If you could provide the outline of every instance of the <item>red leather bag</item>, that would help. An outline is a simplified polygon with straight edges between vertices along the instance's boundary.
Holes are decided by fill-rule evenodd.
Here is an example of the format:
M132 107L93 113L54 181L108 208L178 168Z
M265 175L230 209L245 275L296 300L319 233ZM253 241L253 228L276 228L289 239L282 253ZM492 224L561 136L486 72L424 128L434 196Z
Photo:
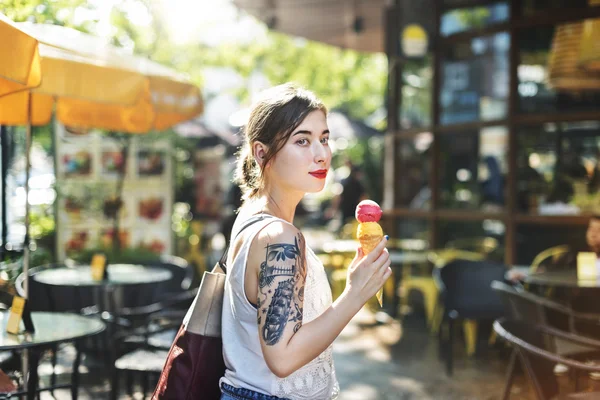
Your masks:
M222 353L221 328L221 315L223 304L224 289L226 274L226 263L228 248L212 271L204 273L196 298L190 307L171 347L156 388L151 400L219 400L221 396L219 381L226 371ZM264 214L250 218L246 224L239 230L238 234L251 225L271 216Z

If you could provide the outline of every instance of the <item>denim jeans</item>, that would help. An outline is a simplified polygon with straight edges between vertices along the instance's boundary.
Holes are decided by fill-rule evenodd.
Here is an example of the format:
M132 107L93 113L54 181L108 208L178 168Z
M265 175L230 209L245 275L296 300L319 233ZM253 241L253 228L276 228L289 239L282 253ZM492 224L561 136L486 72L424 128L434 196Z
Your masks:
M221 400L287 400L274 396L272 396L250 390L250 389L241 388L237 388L222 382L221 387Z

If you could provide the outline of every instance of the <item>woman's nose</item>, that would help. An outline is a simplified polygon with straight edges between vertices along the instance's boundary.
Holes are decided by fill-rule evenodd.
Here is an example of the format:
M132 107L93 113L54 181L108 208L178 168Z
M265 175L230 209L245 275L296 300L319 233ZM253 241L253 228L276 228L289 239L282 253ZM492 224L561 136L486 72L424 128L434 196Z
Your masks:
M314 158L316 163L322 163L326 161L327 157L327 151L326 146L319 142L318 142L315 147L314 152Z

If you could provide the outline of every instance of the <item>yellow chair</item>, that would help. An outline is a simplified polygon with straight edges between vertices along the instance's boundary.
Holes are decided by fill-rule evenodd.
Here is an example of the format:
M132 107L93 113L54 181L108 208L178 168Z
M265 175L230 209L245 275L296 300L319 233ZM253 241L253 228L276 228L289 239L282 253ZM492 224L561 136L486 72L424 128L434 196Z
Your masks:
M428 258L431 263L437 268L441 268L451 261L457 259L461 259L473 261L478 261L482 260L486 258L486 254L482 253L464 250L453 248L443 248L445 249L434 250L428 251Z
M423 296L426 317L428 326L433 331L435 328L435 318L437 299L439 294L439 290L431 276L416 276L412 275L405 270L400 287L401 293L401 305L405 308L408 304L408 295L411 290L417 290L421 292Z
M499 244L498 240L492 237L473 237L471 238L465 238L457 239L447 242L445 247L448 248L460 250L464 250L485 255L488 255L495 251L498 248Z
M555 261L561 256L571 251L568 245L558 245L560 246L555 246L547 249L541 252L536 256L532 262L530 269L530 273L532 274L536 272L542 263L549 260Z
M559 245L547 249L539 253L534 259L530 267L530 274L536 273L540 267L545 262L549 261L553 262L558 260L559 257L569 252L571 248L567 245ZM546 289L545 294L546 297L551 297L553 293L553 288L550 287ZM525 283L524 287L529 290L529 284Z
M473 261L480 261L486 259L486 254L478 253L470 251L448 248L429 252L428 257L430 261L434 264L436 268L442 268L450 262L457 259ZM472 356L476 350L476 346L478 325L476 321L467 319L463 321L463 328L465 339L466 352L468 356ZM439 333L444 311L443 307L437 302L439 295L439 289L436 284L435 309L431 329L433 334ZM495 342L494 331L488 340L490 344Z
M335 269L337 270L332 271L331 276L332 297L334 301L342 294L346 286L347 274L347 268ZM393 292L393 284L392 279L388 279L385 284L383 290L384 299L387 298L392 298ZM374 295L367 303L367 307L374 311L381 310L377 299Z
M433 250L428 253L428 260L437 268L442 268L450 262L456 259L460 259L474 261L479 261L485 259L485 254L451 248L444 248L446 249ZM431 311L431 320L429 325L433 334L437 334L442 321L443 313L443 307L438 304L439 288L430 275L431 283L427 283L427 292L424 292L424 296L428 296L428 299L424 302L429 303L429 307ZM463 325L465 330L465 337L467 337L467 354L472 348L474 353L477 325L474 321L465 321Z

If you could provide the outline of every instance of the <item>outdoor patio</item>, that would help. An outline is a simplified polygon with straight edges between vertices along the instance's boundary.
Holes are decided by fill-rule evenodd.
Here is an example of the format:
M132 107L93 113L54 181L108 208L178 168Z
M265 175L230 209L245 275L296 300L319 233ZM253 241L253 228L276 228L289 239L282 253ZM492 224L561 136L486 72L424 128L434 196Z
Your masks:
M377 323L371 311L363 310L343 332L334 345L337 374L341 389L339 400L390 400L394 399L409 400L490 400L501 399L504 382L508 351L502 351L501 345L487 350L483 345L479 355L469 359L457 347L454 377L446 377L443 363L439 360L437 350L437 338L428 333L421 313L417 312L404 318L403 322L393 321L386 323ZM79 399L105 399L109 397L110 387L108 380L98 380L101 366L87 359L82 368L82 385ZM529 400L534 398L529 394L524 376L519 376L512 390L515 399ZM64 378L68 381L68 370L71 364L68 359L72 352L62 351L58 369L67 373ZM66 390L56 390L55 399L70 399L70 392ZM40 368L40 375L50 374L50 368L47 362ZM51 393L43 393L41 399L52 399ZM127 399L131 397L123 391L119 399ZM133 398L142 398L138 390Z

